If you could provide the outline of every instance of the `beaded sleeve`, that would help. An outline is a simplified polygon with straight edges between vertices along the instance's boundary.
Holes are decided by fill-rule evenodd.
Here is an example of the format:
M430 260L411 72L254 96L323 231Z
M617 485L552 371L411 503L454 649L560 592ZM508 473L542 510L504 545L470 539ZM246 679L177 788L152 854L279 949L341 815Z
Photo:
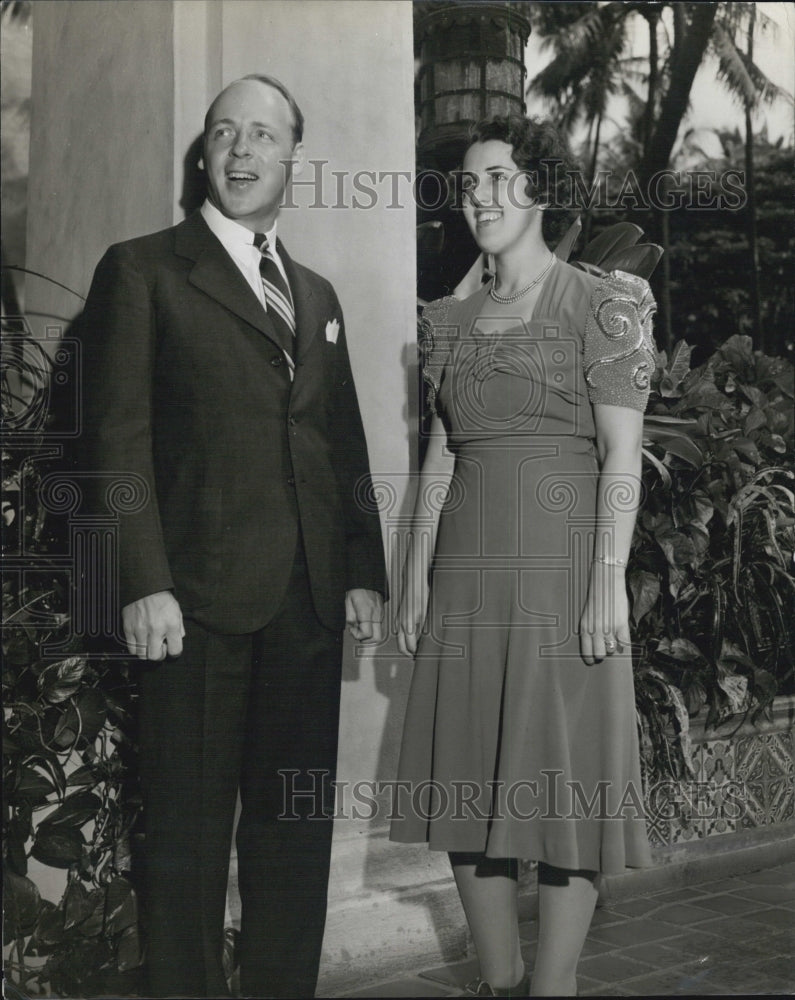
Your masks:
M623 406L644 411L648 400L650 380L655 368L656 351L652 335L652 318L657 307L647 280L619 270L608 273L598 284L591 296L584 337L584 373L591 402Z
M454 338L452 329L445 326L450 308L460 300L451 295L430 302L424 307L418 330L418 341L422 370L422 376L427 388L428 404L432 410L436 411L436 397L440 386L444 368L449 359Z

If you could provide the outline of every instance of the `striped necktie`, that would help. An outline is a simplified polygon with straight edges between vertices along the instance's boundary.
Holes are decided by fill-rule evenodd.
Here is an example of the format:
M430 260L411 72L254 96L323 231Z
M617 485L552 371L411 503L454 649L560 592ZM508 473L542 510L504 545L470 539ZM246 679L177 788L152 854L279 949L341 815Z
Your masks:
M296 327L294 307L289 287L274 258L265 235L256 233L254 237L254 242L261 254L259 269L268 310L275 327L285 345L291 345Z

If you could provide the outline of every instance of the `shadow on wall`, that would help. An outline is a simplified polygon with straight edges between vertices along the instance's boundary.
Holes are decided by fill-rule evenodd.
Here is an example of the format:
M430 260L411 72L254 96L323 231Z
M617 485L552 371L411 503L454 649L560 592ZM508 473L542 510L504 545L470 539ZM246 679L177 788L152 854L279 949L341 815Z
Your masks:
M206 181L204 171L198 166L203 152L203 134L199 133L190 144L183 160L183 175L182 190L179 204L186 218L204 202L206 188Z

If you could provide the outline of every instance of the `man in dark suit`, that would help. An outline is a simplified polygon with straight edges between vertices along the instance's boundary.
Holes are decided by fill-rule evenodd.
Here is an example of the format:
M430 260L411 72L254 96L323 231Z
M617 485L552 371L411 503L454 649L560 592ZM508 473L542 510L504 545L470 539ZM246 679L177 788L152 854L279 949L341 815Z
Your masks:
M385 573L378 515L365 501L369 485L367 452L336 294L328 281L292 260L274 235L286 181L303 164L302 114L284 86L270 77L247 77L222 90L206 114L203 159L209 193L203 208L173 228L111 247L97 268L84 315L87 452L94 473L135 475L146 501L120 515L118 565L123 630L130 652L148 661L141 678L141 769L145 822L144 906L151 996L227 996L221 957L229 854L238 788L242 805L236 840L241 901L241 990L247 997L314 995L325 917L338 726L342 632L345 622L358 642L380 642Z

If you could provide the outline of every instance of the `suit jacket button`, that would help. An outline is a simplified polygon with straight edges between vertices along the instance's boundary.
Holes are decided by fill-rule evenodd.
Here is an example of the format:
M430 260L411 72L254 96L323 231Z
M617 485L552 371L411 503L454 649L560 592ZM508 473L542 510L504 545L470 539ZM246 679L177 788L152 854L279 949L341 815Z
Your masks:
M295 485L295 478L291 476L287 478L287 481L288 485L293 486Z
M294 427L297 423L297 419L295 417L291 416L289 418L289 424Z
M278 367L282 365L284 360L282 356L276 356L271 359L270 363L274 367Z

